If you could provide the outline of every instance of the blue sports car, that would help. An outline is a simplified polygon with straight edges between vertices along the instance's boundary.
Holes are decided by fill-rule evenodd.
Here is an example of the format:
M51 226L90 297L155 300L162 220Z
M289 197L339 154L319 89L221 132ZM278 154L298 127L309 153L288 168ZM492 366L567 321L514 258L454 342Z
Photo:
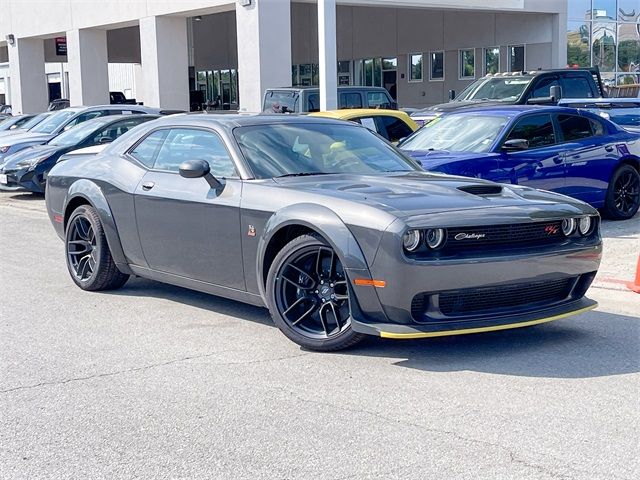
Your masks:
M468 110L439 117L400 143L399 147L421 163L426 170L482 178L503 183L518 184L561 193L584 201L602 210L603 215L612 219L628 219L635 215L640 204L640 135L627 131L610 121L588 111L571 108L531 106L495 106Z

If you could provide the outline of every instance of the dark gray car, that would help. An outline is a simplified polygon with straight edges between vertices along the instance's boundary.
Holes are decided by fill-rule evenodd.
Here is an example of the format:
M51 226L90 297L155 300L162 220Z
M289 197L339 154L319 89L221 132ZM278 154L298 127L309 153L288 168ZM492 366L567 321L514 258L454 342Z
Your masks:
M277 326L292 340L310 349L333 350L352 346L366 334L395 338L414 338L504 329L546 322L593 308L596 303L583 297L598 269L601 251L598 213L586 204L564 196L523 187L501 185L481 180L427 173L377 135L358 125L329 119L287 116L199 116L178 115L149 122L122 136L97 156L82 156L59 163L49 173L46 196L48 214L59 236L65 241L67 266L74 282L86 291L120 288L132 274L268 307Z

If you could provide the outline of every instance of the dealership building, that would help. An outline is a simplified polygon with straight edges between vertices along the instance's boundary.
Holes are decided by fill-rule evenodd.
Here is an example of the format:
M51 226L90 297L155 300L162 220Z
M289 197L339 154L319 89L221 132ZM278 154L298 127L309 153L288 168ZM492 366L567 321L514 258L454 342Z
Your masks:
M598 65L614 82L640 69L640 0L194 0L130 0L126 1L68 0L0 0L0 103L12 104L14 113L43 111L53 98L69 98L72 105L109 104L109 91L117 90L147 105L168 109L211 108L258 111L265 88L295 85L320 85L330 107L335 100L336 85L385 86L401 106L419 107L446 101L449 89L459 90L486 73L541 69L571 65ZM624 55L619 43L627 40Z

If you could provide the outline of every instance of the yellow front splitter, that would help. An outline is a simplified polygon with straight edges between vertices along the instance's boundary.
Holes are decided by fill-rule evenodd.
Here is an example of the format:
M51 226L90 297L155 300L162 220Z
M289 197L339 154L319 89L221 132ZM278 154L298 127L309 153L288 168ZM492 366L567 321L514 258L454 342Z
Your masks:
M498 325L483 327L445 331L429 332L401 333L394 333L381 331L380 336L384 338L401 339L413 339L444 336L469 334L496 331L517 328L526 327L549 322L561 319L586 312L596 308L599 305L597 303L584 308L569 312L539 319L511 324Z

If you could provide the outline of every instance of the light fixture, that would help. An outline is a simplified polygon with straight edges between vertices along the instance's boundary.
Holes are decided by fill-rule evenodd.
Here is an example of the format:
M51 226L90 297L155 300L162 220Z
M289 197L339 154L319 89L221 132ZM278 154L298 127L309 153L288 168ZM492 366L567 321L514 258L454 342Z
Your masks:
M194 20L197 22L203 21L202 20L202 16L199 15L195 17L194 16Z
M15 43L15 38L14 34L9 34L5 37L8 44L13 46Z
M237 0L237 2L240 6L247 7L251 5L251 0Z

